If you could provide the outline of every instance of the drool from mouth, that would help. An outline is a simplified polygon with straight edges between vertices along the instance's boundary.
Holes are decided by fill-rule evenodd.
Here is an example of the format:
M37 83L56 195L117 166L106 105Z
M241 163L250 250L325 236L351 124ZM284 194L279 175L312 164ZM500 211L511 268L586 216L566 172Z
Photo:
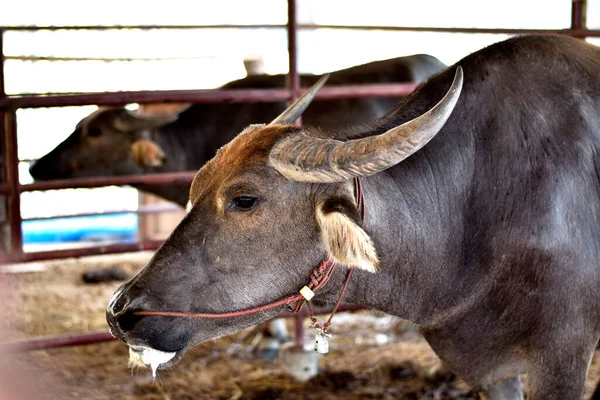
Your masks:
M153 378L156 379L156 372L159 366L169 361L174 358L177 352L165 352L151 348L141 347L130 347L129 352L130 357L129 360L130 365L144 367L149 366L152 371Z

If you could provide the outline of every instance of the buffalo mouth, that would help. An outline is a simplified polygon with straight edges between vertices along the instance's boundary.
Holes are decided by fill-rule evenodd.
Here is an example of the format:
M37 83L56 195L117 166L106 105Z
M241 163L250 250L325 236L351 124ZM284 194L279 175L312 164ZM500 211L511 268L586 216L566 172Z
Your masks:
M149 367L152 372L153 378L156 378L156 373L158 369L164 369L169 368L176 364L183 356L186 350L182 349L172 352L167 352L144 346L129 345L129 364L133 367Z
M156 377L156 371L159 369L166 369L176 364L193 345L186 339L177 346L176 342L167 345L148 338L142 338L132 335L128 332L124 332L109 323L111 335L121 341L129 347L129 363L130 367L149 368L152 370L153 377Z

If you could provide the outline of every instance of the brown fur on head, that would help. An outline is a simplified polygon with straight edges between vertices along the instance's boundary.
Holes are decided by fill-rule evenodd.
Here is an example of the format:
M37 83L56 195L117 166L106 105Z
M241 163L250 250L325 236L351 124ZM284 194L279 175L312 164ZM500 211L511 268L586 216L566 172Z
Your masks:
M253 125L246 129L234 140L219 150L215 158L206 164L195 177L190 190L190 204L195 204L200 199L210 193L215 196L216 214L223 214L226 200L225 192L238 178L255 165L268 165L269 152L276 143L285 136L299 132L299 127L290 125ZM368 235L360 226L360 219L350 193L343 192L348 195L321 200L315 207L315 216L321 231L321 238L329 257L338 263L372 272L377 271L379 261L372 241ZM274 168L268 167L270 171L277 173Z
M235 177L253 164L264 164L273 145L286 134L299 130L299 127L291 125L251 125L232 141L220 149L214 158L205 164L195 177L190 188L190 201L193 206L207 191L216 189L215 185L222 186L228 185L230 179Z

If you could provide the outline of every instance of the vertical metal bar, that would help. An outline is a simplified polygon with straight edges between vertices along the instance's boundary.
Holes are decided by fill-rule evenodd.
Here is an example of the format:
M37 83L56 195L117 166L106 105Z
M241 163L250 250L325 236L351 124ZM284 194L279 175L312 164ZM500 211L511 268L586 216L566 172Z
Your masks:
M0 142L0 183L7 182L8 180L8 164L6 156L6 144L4 139L7 137L6 126L6 120L4 110L0 110L0 132L2 139ZM0 202L0 207L4 208L0 212L1 215L8 220L4 223L0 223L0 252L8 252L11 248L7 242L12 235L13 234L9 234L10 225L10 216L8 210L7 198L3 196ZM4 69L5 65L4 44L4 30L0 28L0 99L6 98L5 87ZM14 243L14 241L10 239L10 243Z
M5 86L4 69L5 59L3 43L4 43L4 30L0 28L0 98L6 97Z
M571 30L579 30L586 29L587 20L586 16L587 6L587 0L572 0L571 19ZM577 35L573 36L584 39L586 36Z
M7 257L10 252L10 222L8 216L7 196L4 194L0 194L0 216L2 220L0 223L0 264L2 264L2 258ZM0 184L4 185L6 181L6 164L4 140L5 135L4 128L4 112L0 109L0 138L3 138L0 141Z
M18 168L19 161L18 156L17 137L16 114L15 110L3 110L4 122L3 127L5 150L6 153L5 166L7 182L10 188L10 192L8 196L8 217L10 225L11 249L13 256L18 256L23 254L23 250L22 229L21 225L22 221L20 206L20 188Z
M6 97L5 88L5 83L4 70L5 64L4 45L3 47L4 39L4 30L0 28L0 100L2 100ZM0 140L0 182L6 182L5 169L5 159L4 142ZM0 110L0 132L4 138L4 120L2 110Z
M299 314L295 314L294 317L294 343L296 347L303 348L305 344L305 330L303 324L305 317Z
M289 71L287 77L287 86L290 91L292 98L290 104L300 96L300 78L298 73L297 62L297 13L296 0L288 0L288 20L287 24L288 46L288 55ZM301 123L301 117L296 122L297 124Z
M297 13L296 0L288 0L288 19L287 24L288 46L288 55L289 71L287 77L287 86L290 91L292 98L289 103L291 104L294 101L300 96L300 78L298 73L297 62ZM294 342L296 347L303 348L304 344L304 327L303 325L304 317L297 315L294 318ZM296 124L301 124L301 116L296 122Z

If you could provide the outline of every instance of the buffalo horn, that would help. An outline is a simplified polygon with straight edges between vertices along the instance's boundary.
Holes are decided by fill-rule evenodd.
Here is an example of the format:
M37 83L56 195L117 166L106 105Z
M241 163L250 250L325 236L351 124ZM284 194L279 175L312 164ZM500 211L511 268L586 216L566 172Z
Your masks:
M313 138L299 132L280 140L271 150L269 158L271 164L283 175L293 180L305 182L339 182L355 177L361 177L375 174L397 164L411 155L421 148L439 132L455 107L461 91L463 79L462 67L458 66L451 87L443 98L432 108L420 116L382 134L343 142L338 140Z
M320 89L325 83L329 77L329 74L319 79L314 85L282 113L269 124L293 124L302 114L310 104Z
M170 123L178 119L179 115L175 114L145 115L129 110L123 108L116 111L112 119L112 123L115 128L123 132L134 132L147 129L155 129Z

